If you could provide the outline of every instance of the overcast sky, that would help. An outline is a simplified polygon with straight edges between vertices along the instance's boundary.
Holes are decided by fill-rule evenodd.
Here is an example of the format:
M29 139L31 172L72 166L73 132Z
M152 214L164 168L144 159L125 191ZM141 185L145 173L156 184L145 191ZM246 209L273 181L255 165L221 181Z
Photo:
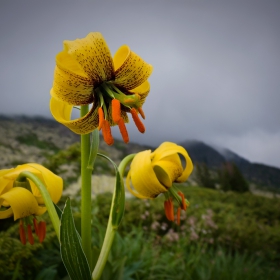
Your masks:
M251 161L265 163L280 168L280 93L280 0L274 0L131 0L92 1L52 0L7 0L0 2L0 114L18 114L50 116L49 107L49 91L52 85L55 56L62 48L62 41L85 37L90 31L99 31L104 35L113 55L120 45L126 44L155 68L150 80L151 90L144 106L146 134L139 134L132 121L128 126L131 141L155 145L165 141L181 142L187 139L193 139L228 148ZM114 137L119 138L119 132L114 129Z

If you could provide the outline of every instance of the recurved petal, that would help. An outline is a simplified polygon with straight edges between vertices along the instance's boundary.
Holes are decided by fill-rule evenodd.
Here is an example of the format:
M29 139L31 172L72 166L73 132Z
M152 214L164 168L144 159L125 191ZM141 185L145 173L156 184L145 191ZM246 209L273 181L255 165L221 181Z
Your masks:
M155 162L153 160L153 167L158 179L163 185L167 187L171 187L173 182L177 180L182 175L183 171L179 156L177 154L166 157L165 156L164 160L160 160ZM179 162L178 160L179 157Z
M130 90L136 88L145 82L152 73L152 65L147 63L140 57L136 53L132 52L128 46L124 45L125 46L120 47L113 58L115 70L115 84L119 86L123 87L127 90Z
M49 170L43 166L36 163L27 164L32 167L36 170L40 172L42 176L42 180L46 187L54 203L57 203L61 197L63 188L63 182L62 178L56 175ZM30 182L32 189L33 195L41 197L41 195L38 189L34 183ZM41 201L38 203L42 204L45 202Z
M140 97L140 104L143 105L143 104L145 101L145 100L149 93L150 89L150 85L148 81L147 80L139 86L129 91L135 94L136 92Z
M0 170L0 177L1 177L10 172L12 169L4 169Z
M15 187L0 196L0 207L4 201L7 201L10 206L10 208L4 211L0 211L0 219L8 218L14 214L14 220L36 214L38 210L38 206L37 202L35 198L30 191L27 190L23 188L17 187Z
M10 172L6 173L4 176L4 178L8 179L12 181L13 181L18 177L21 172L25 171L29 171L38 176L42 175L41 174L40 172L34 169L31 165L27 164L21 164L23 165L18 165L17 167L10 170Z
M98 105L97 103L92 106L91 110L83 117L77 119L71 120L70 119L73 106L72 105L68 105L66 102L60 101L52 97L50 101L50 110L54 118L59 122L67 127L75 133L80 134L86 134L91 132L96 128L98 127L99 118L98 115Z
M3 193L7 192L7 191L13 187L13 181L10 180L3 177L0 177L0 196Z
M75 75L69 71L64 71L66 70L61 69L56 66L54 73L54 78L53 87L50 92L51 96L63 101L67 102L68 104L77 105L83 105L92 103L93 99L93 90L94 86L92 81L88 78Z
M81 39L77 39L73 41L64 40L64 50L59 55L63 53L62 58L59 56L57 57L56 62L58 67L67 71L68 67L68 57L70 56L73 61L76 61L87 75L93 81L94 85L101 83L102 81L111 80L114 75L113 61L108 47L106 42L101 33L97 32L90 32L86 37Z
M148 150L139 153L135 156L131 164L130 171L130 175L132 184L135 191L134 196L136 192L140 198L154 198L161 193L168 191L159 181L153 169L150 157L152 151ZM131 189L130 183L128 179L127 184L128 189Z
M175 154L181 154L184 158L186 162L182 174L179 178L176 179L176 182L183 182L187 180L193 169L193 164L187 152L183 147L171 142L163 142L152 154L152 161L155 162L165 159L165 158Z

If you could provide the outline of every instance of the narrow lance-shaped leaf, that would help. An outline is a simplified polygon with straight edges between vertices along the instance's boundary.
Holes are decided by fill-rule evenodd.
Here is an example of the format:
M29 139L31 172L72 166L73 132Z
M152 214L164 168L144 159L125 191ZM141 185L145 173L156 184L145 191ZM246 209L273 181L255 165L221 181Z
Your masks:
M61 218L60 241L60 245L61 255L63 262L67 270L69 277L73 280L91 280L91 274L88 262L82 248L80 239L75 227L71 209L70 199L67 199Z
M123 217L125 208L125 196L124 185L122 177L120 173L116 164L108 157L102 154L98 153L97 155L102 157L105 158L112 163L115 169L116 175L116 183L114 192L113 197L113 205L111 210L112 212L112 224L113 228L117 229Z

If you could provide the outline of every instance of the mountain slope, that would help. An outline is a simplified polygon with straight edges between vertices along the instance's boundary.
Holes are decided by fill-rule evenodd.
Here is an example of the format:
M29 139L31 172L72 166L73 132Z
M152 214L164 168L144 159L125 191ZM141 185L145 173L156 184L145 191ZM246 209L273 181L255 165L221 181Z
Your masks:
M66 149L73 144L79 142L80 137L62 125L52 120L39 117L9 117L0 115L0 169L10 168L22 163L31 162L44 163L47 158L55 154L62 149ZM262 164L252 163L228 149L223 149L211 146L199 141L184 141L181 145L187 150L194 163L205 163L210 169L215 170L219 169L225 162L229 161L235 163L239 168L247 180L258 185L266 187L280 188L280 169ZM100 145L100 149L109 155L112 159L118 163L122 158L128 154L154 148L133 143L125 144L121 141L116 139L114 146L107 146L101 138Z

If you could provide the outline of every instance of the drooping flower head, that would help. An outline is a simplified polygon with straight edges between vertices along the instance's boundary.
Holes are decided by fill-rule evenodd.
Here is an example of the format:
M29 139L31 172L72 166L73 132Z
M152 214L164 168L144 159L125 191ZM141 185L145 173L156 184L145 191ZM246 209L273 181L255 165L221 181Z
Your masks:
M119 48L113 58L107 45L101 33L95 32L91 32L84 38L71 41L64 41L64 49L56 57L56 65L54 73L54 80L51 92L50 110L54 118L77 134L87 134L97 128L102 130L103 136L106 143L110 145L114 143L112 138L110 126L118 125L124 142L128 143L129 139L125 125L128 121L127 112L131 113L133 119L139 131L144 133L145 128L138 115L138 113L145 118L142 106L150 90L150 86L147 80L152 72L152 66L147 63L125 45ZM77 119L71 120L71 114L73 106L87 105L85 104L92 104L90 111L84 116Z
M183 193L178 190L173 184L175 182L179 182L178 183L186 181L193 169L193 164L186 150L182 147L170 142L164 142L152 153L150 149L136 154L132 162L127 176L126 185L130 192L137 197L145 199L146 198L153 199L163 192L166 198L164 206L166 215L168 219L174 221L173 199L178 205L177 218L177 222L179 225L180 217L180 213L181 209L186 210L189 203L184 197ZM182 161L179 155L183 156L185 162Z
M34 174L43 182L47 189L53 202L57 203L62 196L63 183L62 179L41 165L34 163L30 163L26 164L20 165L12 169L0 170L0 220L14 216L14 220L20 220L20 237L23 244L27 243L26 242L25 227L27 227L28 237L30 244L34 244L31 225L32 223L40 242L42 242L45 236L46 230L46 224L43 220L37 223L37 217L43 214L46 210L43 199L42 198L40 192L36 186L31 180L27 179L27 182L20 182L16 180L22 171L28 171Z

